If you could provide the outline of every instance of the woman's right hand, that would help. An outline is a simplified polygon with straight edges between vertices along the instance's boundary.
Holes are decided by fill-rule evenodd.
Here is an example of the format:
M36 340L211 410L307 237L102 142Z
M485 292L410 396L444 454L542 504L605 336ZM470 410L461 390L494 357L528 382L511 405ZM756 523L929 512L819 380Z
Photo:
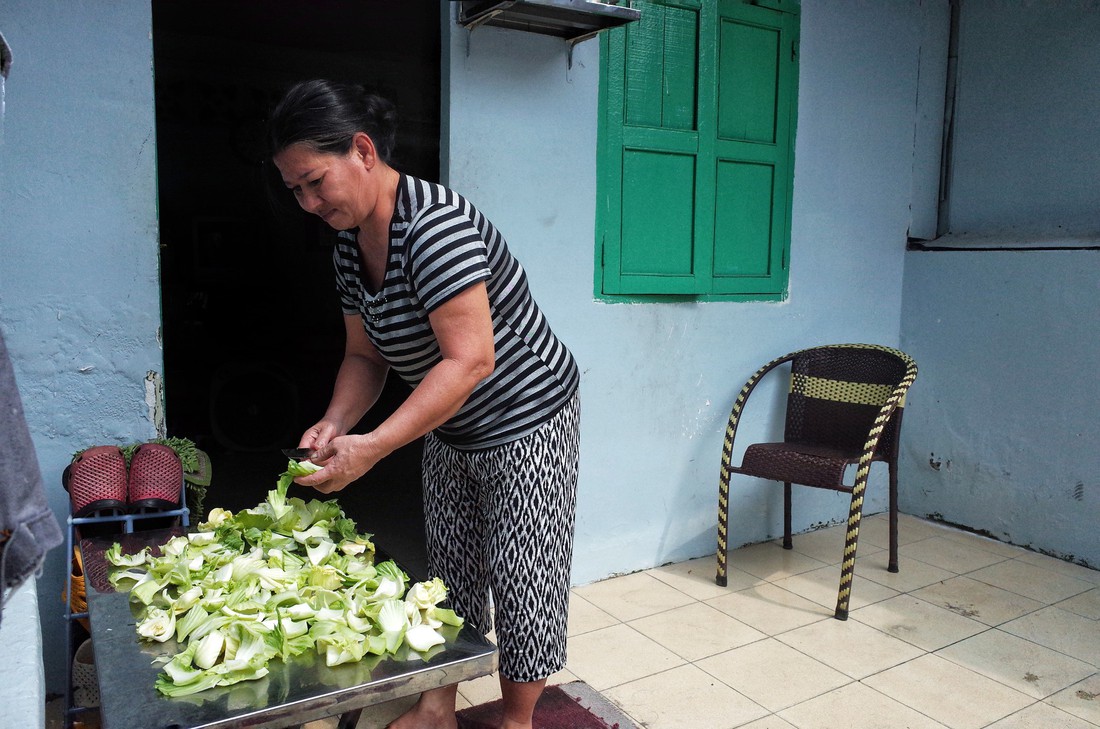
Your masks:
M387 453L380 449L373 433L359 435L351 435L336 437L326 446L315 453L311 459L315 463L322 466L320 470L294 479L295 483L312 488L322 493L327 494L341 490L373 468Z
M299 445L300 448L308 448L314 451L322 449L334 438L344 434L336 424L327 420L322 420L317 423L305 431L300 440Z

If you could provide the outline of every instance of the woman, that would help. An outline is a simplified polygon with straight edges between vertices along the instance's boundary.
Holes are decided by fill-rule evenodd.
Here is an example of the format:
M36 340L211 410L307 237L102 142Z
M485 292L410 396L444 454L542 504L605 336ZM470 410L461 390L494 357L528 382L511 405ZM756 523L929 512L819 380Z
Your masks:
M423 482L430 571L444 580L456 611L482 633L491 630L489 594L493 599L505 729L527 728L547 677L564 666L578 456L579 372L571 354L552 332L528 290L525 273L494 226L465 199L451 190L402 174L388 164L395 133L393 106L357 87L320 80L295 84L275 109L270 124L271 159L301 206L341 232L333 257L346 328L345 353L325 416L303 434L300 446L318 449L312 459L325 468L297 482L327 494L344 488L396 449L424 435ZM415 706L391 725L395 729L455 727L456 685L425 692ZM347 434L376 400L391 367L413 389L405 402L373 431L360 435Z

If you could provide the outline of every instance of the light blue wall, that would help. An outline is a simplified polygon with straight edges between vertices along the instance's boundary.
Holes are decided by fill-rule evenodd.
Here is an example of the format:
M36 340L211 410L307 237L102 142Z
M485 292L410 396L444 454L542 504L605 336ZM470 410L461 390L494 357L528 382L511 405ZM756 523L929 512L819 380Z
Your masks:
M449 182L493 218L529 272L535 294L556 329L576 353L582 368L582 457L574 579L578 583L712 552L716 535L717 478L722 436L732 402L743 381L764 361L797 348L842 340L898 344L903 265L912 173L920 14L919 3L805 2L803 11L789 300L783 303L611 304L596 301L593 294L595 177L599 41L579 44L570 70L563 41L500 29L452 30L450 56ZM739 484L731 498L730 545L759 541L781 532L781 490L767 483ZM847 518L847 497L803 488L796 493L795 528ZM756 420L772 421L778 393L764 391ZM743 429L741 445L765 432L750 419ZM871 494L869 512L885 508L881 487Z
M789 299L783 303L609 304L593 298L595 163L599 49L594 39L577 47L571 71L561 40L489 28L450 32L448 179L496 221L529 271L533 288L554 326L576 353L583 371L582 465L574 581L579 583L713 552L719 453L729 408L741 384L762 362L793 349L841 340L898 344L913 153L913 113L917 76L919 3L852 2L804 2ZM132 442L156 433L146 400L146 374L161 368L149 3L145 0L76 4L59 0L6 0L2 30L16 52L0 159L0 318L12 353L52 504L59 515L67 512L59 476L73 451L97 442ZM771 483L740 484L732 497L731 545L760 541L781 531L781 494ZM56 692L64 679L59 594L67 559L57 549L39 583L48 683ZM796 494L796 529L845 518L848 500L842 495L803 489ZM760 392L757 413L748 412L741 445L777 429L774 410L781 394L773 387ZM868 513L884 508L881 487L868 499Z
M969 0L961 5L952 156L948 184L949 235L933 245L963 245L975 237L985 246L1015 247L1022 250L911 252L906 261L902 341L923 368L907 419L902 507L908 513L934 515L1010 542L1100 568L1100 455L1094 430L1100 395L1093 376L1100 337L1100 253L1095 250L1025 250L1034 245L1095 247L1100 240L1100 193L1095 174L1100 165L1100 132L1095 113L1100 100L1100 14L1086 3L1006 3L1002 0Z
M156 434L146 396L146 374L161 370L155 159L150 5L146 0L77 4L58 0L4 0L0 22L15 59L6 87L6 110L0 154L0 320L11 354L50 502L62 522L69 511L60 476L74 452L95 444L144 440ZM60 594L66 562L62 547L52 551L39 587L46 672L51 690L60 691L64 673L64 637Z
M1100 186L1095 183L1100 165L1100 130L1095 113L1100 106L1100 82L1096 81L1100 57L1100 7L1094 2L1021 3L1002 0L968 0L960 4L958 80L952 136L951 174L948 184L949 231L958 235L1014 235L1045 240L1079 236L1100 239Z
M919 384L906 415L901 508L906 513L932 516L988 533L999 539L1100 568L1100 451L1095 434L1100 392L1095 381L1097 345L1100 340L1100 251L966 251L909 253L906 264L903 345L922 366Z

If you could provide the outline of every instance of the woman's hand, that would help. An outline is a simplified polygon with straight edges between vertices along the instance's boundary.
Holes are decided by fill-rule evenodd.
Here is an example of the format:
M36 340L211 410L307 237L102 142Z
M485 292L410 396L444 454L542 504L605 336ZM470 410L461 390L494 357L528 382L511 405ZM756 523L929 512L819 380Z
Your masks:
M339 491L372 469L387 453L380 449L371 434L339 436L335 437L319 448L310 460L324 468L310 475L296 478L295 483L312 488L326 494Z
M342 434L342 432L335 423L327 420L322 420L307 429L301 438L298 447L301 448L307 448L314 451L322 449L334 438Z

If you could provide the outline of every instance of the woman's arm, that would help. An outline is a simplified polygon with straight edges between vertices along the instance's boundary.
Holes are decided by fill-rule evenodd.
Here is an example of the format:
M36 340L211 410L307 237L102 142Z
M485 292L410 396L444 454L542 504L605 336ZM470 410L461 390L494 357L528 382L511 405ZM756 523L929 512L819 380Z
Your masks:
M322 449L335 437L345 435L363 416L376 401L384 385L389 369L388 365L371 343L364 330L359 315L345 315L345 353L335 381L332 398L323 418L303 434L298 447Z
M424 435L448 420L458 411L479 383L493 371L495 360L493 328L485 284L481 281L461 292L432 312L429 317L433 332L439 344L442 360L434 366L401 406L372 432L362 435L335 437L315 455L314 460L326 466L322 471L295 480L299 483L327 493L339 490L368 471L386 455Z

